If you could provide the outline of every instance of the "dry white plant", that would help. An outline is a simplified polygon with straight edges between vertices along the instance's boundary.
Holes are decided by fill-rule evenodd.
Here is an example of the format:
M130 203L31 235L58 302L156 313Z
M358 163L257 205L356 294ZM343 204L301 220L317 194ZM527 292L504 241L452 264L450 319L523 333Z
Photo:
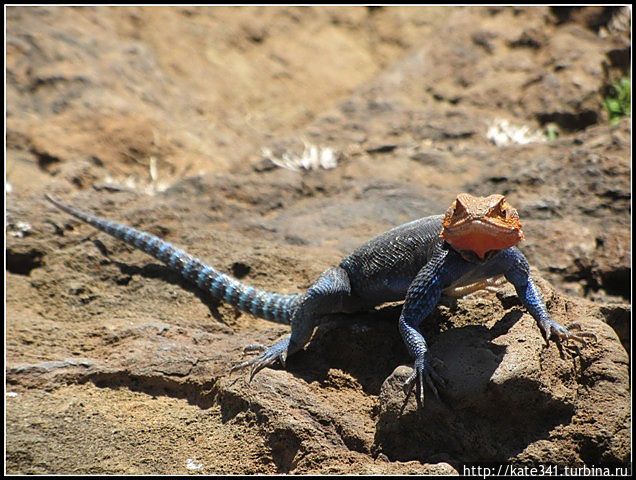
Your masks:
M187 459L186 463L186 467L188 470L195 471L200 470L203 468L203 464L198 462L193 459Z
M125 190L139 192L149 195L153 195L164 191L171 186L170 182L159 180L158 163L156 157L149 157L148 168L149 182L145 182L141 180L135 175L130 175L120 182L109 175L104 178L100 185L115 190Z
M537 142L546 142L546 135L541 130L532 130L530 127L522 125L514 125L505 119L496 119L491 124L486 134L487 138L493 143L498 146L502 146L512 144L525 144Z
M262 157L268 159L275 165L279 167L294 171L305 170L330 169L337 167L338 161L338 155L336 151L329 147L321 147L305 143L304 152L299 156L292 153L286 152L278 157L268 148L262 148L261 153Z
M18 238L23 238L28 235L32 228L31 224L21 221L15 223L7 223L7 232L11 235Z

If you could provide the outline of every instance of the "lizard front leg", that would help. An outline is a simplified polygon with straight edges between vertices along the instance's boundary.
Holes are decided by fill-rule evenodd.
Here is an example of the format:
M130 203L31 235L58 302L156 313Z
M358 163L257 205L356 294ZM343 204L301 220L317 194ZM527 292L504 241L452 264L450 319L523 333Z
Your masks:
M460 277L469 266L456 252L448 250L445 246L439 244L430 260L420 271L412 282L408 289L399 322L399 329L409 353L414 360L413 372L403 386L406 394L405 405L414 389L418 407L422 406L424 398L424 384L428 386L437 397L438 395L436 384L442 384L443 380L434 370L426 341L419 330L419 326L424 318L430 314L438 303L443 291L452 281Z
M500 253L497 260L506 268L505 277L514 287L523 304L536 321L548 345L550 340L554 340L563 355L563 342L574 341L585 344L588 338L597 339L593 333L581 331L581 326L577 323L573 323L566 328L551 318L548 312L540 292L531 277L528 263L521 251L513 247L505 250Z
M315 328L321 317L329 314L343 312L348 303L351 303L351 288L349 278L345 270L340 267L333 267L324 272L302 297L299 303L294 306L294 310L291 314L291 334L285 336L268 348L260 346L249 346L245 351L256 350L263 350L259 356L234 366L231 371L250 367L250 382L254 375L264 368L279 362L284 366L287 358L303 348L309 341Z

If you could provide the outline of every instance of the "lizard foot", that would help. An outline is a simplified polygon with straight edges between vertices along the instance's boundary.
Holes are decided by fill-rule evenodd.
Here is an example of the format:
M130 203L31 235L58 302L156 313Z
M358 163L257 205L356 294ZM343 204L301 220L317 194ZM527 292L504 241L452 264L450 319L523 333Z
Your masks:
M582 346L587 345L588 339L592 339L596 342L597 338L594 333L582 331L581 323L575 322L565 327L555 322L550 322L543 330L544 337L546 340L546 345L549 345L550 339L554 340L562 357L564 357L564 346L570 355L579 354L580 350L578 345L572 342L578 343Z
M401 414L415 388L415 398L417 403L418 409L422 407L424 400L424 386L426 383L438 400L439 396L438 388L444 387L446 383L445 379L435 370L439 366L443 366L443 362L438 359L433 359L431 363L425 358L415 360L413 371L402 387L405 394L405 399L401 409Z
M288 335L268 348L260 344L250 344L244 348L244 353L255 352L262 352L260 355L247 361L242 362L235 365L230 369L230 373L247 368L250 368L249 381L250 383L255 375L264 368L271 366L278 360L284 368L287 354L287 350L289 345L289 337Z

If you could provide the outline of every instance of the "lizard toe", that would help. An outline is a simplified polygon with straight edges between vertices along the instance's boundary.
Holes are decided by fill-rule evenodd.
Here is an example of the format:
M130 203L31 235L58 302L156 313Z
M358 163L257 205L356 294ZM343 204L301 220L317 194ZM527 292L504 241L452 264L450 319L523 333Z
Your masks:
M580 323L576 322L564 327L555 322L547 327L546 331L547 335L546 342L549 342L550 339L554 340L559 351L561 357L565 358L567 353L572 356L576 356L580 355L580 346L586 346L591 338L595 341L598 339L594 333L584 331Z
M249 381L251 382L256 374L265 368L274 365L279 360L284 367L284 354L278 353L272 353L267 350L262 354L252 359L236 364L230 369L230 373L241 370L248 369L249 367Z
M401 410L402 413L405 407L414 391L415 391L415 397L418 409L422 407L425 399L424 390L426 385L438 400L440 399L439 392L446 384L446 380L438 373L433 365L438 366L443 364L442 360L434 359L430 363L425 360L416 360L412 373L403 384L402 388L405 394L405 398Z
M289 343L289 335L283 338L270 347L266 347L260 344L251 344L245 347L244 353L255 352L262 352L258 356L249 360L236 364L231 368L230 373L249 368L249 382L251 382L255 375L264 368L272 366L278 361L284 368L287 355L287 351Z
M566 327L561 327L558 329L554 329L555 336L558 341L567 342L565 343L572 341L581 343L583 345L587 345L587 339L594 339L595 342L597 338L594 333L582 331L582 326L578 323L574 323Z
M584 345L588 344L587 343L587 339L591 339L595 342L597 341L597 337L595 333L583 331L582 325L578 322L575 322L568 325L567 328L569 335L568 339L580 342ZM574 331L579 333L571 333Z

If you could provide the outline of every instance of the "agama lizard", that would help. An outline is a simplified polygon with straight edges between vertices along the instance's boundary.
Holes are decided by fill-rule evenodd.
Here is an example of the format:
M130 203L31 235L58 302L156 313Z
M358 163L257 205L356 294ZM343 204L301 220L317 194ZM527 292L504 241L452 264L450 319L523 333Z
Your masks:
M524 238L518 213L501 194L480 197L460 193L445 214L422 218L394 228L370 240L341 261L340 265L327 269L303 294L280 294L257 289L217 270L194 257L151 234L83 212L47 196L48 200L63 211L153 256L214 297L261 318L291 325L291 332L269 347L254 345L245 349L261 351L260 355L235 366L232 370L250 367L250 381L259 370L279 362L284 366L287 358L302 349L309 341L321 318L330 314L360 311L388 302L404 300L398 329L414 362L413 372L404 385L407 401L415 386L418 406L423 402L425 384L437 395L437 386L444 381L433 367L427 344L419 329L420 324L435 308L443 294L461 295L496 284L501 277L513 284L523 304L533 317L547 342L552 338L562 350L561 342L576 341L583 343L594 334L582 332L579 323L564 327L550 317L540 293L530 275L528 262L516 245Z

